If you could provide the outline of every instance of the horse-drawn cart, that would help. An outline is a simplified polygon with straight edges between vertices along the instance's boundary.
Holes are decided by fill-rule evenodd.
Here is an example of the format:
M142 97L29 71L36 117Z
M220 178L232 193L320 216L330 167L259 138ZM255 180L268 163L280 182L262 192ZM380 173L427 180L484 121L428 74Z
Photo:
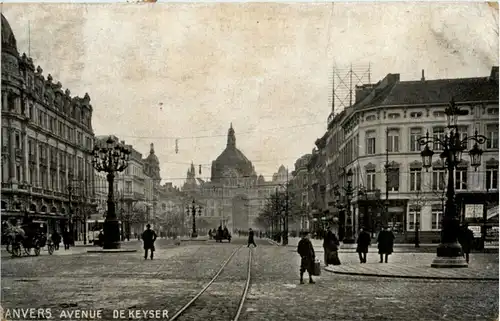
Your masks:
M214 238L216 241L217 242L221 242L222 244L222 240L228 240L229 244L231 241L231 235L228 230L218 230Z

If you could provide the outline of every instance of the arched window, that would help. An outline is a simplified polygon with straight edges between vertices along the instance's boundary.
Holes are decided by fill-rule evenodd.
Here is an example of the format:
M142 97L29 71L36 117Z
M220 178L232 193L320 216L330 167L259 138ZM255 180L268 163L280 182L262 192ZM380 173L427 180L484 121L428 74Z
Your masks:
M57 214L57 210L56 207L52 207L51 209L51 213L55 214L56 212Z
M44 213L48 212L47 211L47 206L43 205L41 208L41 212Z
M30 207L30 212L36 212L36 205L35 204L31 204Z
M1 201L1 209L2 211L7 209L7 203L5 201Z

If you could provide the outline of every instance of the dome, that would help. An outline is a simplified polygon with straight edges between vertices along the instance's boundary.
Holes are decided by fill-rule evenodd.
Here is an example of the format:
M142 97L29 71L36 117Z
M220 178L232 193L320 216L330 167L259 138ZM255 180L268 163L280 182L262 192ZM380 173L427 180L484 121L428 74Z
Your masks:
M9 23L3 14L1 14L1 32L2 48L2 52L7 52L14 55L18 56L17 43L15 36L11 28Z
M236 141L234 129L232 129L232 123L228 132L228 136L226 149L222 152L212 164L212 181L217 181L221 178L224 178L235 174L239 176L251 176L255 174L253 166L251 162L240 150L236 148Z

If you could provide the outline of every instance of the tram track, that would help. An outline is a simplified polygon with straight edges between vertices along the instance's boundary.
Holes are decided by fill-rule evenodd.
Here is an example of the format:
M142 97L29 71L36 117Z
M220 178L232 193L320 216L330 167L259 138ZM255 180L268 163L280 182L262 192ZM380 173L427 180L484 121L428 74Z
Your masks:
M190 300L168 319L171 320L197 320L214 319L214 315L218 321L230 320L233 321L238 321L241 315L250 286L251 282L252 254L252 250L244 251L245 246L241 246L233 251L229 257L224 261L218 271L208 283ZM241 271L242 256L246 258L246 267L245 280L244 285L241 279ZM236 277L230 273L223 274L226 272L233 272Z

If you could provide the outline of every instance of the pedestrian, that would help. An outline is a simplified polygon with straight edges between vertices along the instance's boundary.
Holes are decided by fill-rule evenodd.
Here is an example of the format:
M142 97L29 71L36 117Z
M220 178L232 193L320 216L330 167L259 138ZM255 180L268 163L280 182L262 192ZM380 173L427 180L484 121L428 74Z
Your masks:
M328 231L324 235L323 241L324 255L324 262L326 267L330 264L337 265L341 265L338 256L338 251L339 241L337 237L333 231L333 226L329 226Z
M154 243L156 240L157 236L155 232L151 229L151 225L147 224L146 228L148 228L143 232L142 237L145 252L144 257L147 261L148 250L150 250L150 259L153 260L153 254L155 250Z
M54 250L59 250L59 245L61 241L61 235L56 231L54 231L51 236L51 239L54 245Z
M367 232L362 228L361 228L358 236L357 243L357 248L356 250L359 256L360 261L361 265L362 263L366 263L366 258L369 246L370 246L371 242L371 237L369 233Z
M391 231L386 228L388 227L383 227L382 231L379 232L378 239L377 239L380 258L380 262L378 263L383 263L385 257L385 263L388 263L388 256L393 253L393 248L395 236L394 235Z
M104 243L104 234L102 230L101 229L98 235L98 246L99 246L103 247Z
M253 244L255 248L256 246L256 244L254 240L254 232L250 227L248 234L248 244L247 248L248 247Z
M71 232L70 234L69 230L64 230L63 233L63 239L64 249L67 250L69 249L71 241Z
M462 248L462 251L467 263L469 263L469 257L470 253L473 243L474 239L474 235L472 231L468 228L468 224L464 223L459 231L458 240Z
M307 271L309 275L309 284L314 284L315 283L312 278L313 271L315 259L315 254L313 246L309 238L309 233L305 230L302 235L302 239L299 241L297 249L298 254L301 256L300 275L300 284L304 284L303 277L304 273Z

